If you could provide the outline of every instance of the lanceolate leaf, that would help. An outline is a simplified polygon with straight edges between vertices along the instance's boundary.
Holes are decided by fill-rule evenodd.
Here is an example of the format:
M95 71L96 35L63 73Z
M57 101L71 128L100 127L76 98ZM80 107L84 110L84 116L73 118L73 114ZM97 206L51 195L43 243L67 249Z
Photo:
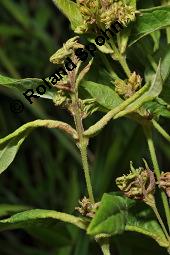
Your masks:
M91 235L104 234L108 234L115 235L124 232L126 223L127 212L127 208L126 199L120 196L113 196L108 194L104 194L102 200L101 199L101 204L97 212L95 217L91 222L87 230L87 233Z
M168 247L168 242L165 237L163 232L156 219L151 209L142 202L137 202L121 195L120 193L113 193L109 194L104 194L102 199L101 204L95 216L91 222L87 230L87 233L94 236L101 234L105 234L114 235L119 234L125 231L132 231L137 232L143 234L152 238L157 242L158 242L160 246L164 247Z
M79 8L77 4L70 0L52 0L59 9L69 20L71 24L71 26L73 30L77 27L83 25L83 19L81 14L79 10Z
M154 239L160 246L164 247L168 247L169 245L161 228L157 221L151 217L151 213L146 213L148 212L146 211L145 211L138 213L138 214L134 212L133 214L129 213L127 223L125 229L127 231L131 231L140 233L150 237ZM151 210L147 211L149 212Z
M68 214L50 210L36 209L32 209L34 210L29 210L24 212L18 213L14 215L9 218L2 220L0 220L0 230L20 228L27 228L31 226L33 226L33 224L37 224L43 220L45 224L45 221L54 220L62 221L65 222L70 223L82 229L86 229L86 225L87 223L82 219L78 217L73 216Z
M123 102L123 101L118 95L115 91L108 86L90 81L83 81L81 85L96 101L99 104L107 109L112 109L114 108Z
M168 26L170 26L170 6L161 6L163 7L158 7L147 9L139 10L141 11L141 15L139 15L136 19L135 24L134 22L134 27L131 39L129 45L130 43L130 46L143 37L157 30L162 29Z
M59 121L49 120L35 120L37 121L30 122L22 126L14 132L4 138L0 139L0 173L1 173L8 168L7 167L11 164L15 157L20 147L20 146L24 141L28 135L34 128L41 127L54 128L58 128L63 130L74 138L76 139L77 137L76 131L70 126L67 124Z
M43 98L53 99L53 95L56 89L52 88L51 89L46 86L47 87L46 92L44 95L41 95L37 94L36 89L39 85L45 85L43 81L43 80L36 78L32 78L18 79L14 79L0 75L0 86L2 86L16 89L21 93L25 93L28 89L32 89L34 90L34 94L39 96ZM23 96L24 98L24 95Z

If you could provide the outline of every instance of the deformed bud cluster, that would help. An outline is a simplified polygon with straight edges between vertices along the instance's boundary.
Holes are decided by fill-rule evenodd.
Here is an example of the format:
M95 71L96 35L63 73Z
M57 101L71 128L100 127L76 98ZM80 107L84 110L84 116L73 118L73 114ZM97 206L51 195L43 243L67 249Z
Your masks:
M153 193L154 195L156 184L154 174L147 166L147 164L145 169L141 167L135 170L131 164L131 170L130 174L119 177L116 179L116 183L118 187L124 194L126 196L132 199L135 199L142 200L146 203L150 205L152 205L155 203Z
M167 173L162 173L160 177L159 184L158 182L160 189L161 187L164 191L165 190L166 193L169 198L170 198L170 172L165 172Z
M94 217L97 210L99 206L99 203L92 203L89 198L84 197L83 199L79 201L79 203L80 207L77 207L75 208L81 215L92 218Z
M128 80L116 80L115 83L115 90L118 94L122 96L126 99L132 96L137 90L141 88L142 81L142 77L141 79L140 75L136 74L136 72L133 72L129 78Z
M90 26L94 24L101 28L101 27L110 28L111 24L116 21L120 22L121 24L125 26L131 21L135 20L135 9L133 6L127 5L122 1L114 0L77 0L77 3L79 6L80 11L84 19L84 24L81 29L80 26L77 30L77 32L84 32L88 30L89 30Z
M158 182L156 182L154 174L149 168L146 162L144 160L145 164L145 168L139 167L141 168L135 169L133 167L131 162L131 170L130 174L119 177L116 179L116 183L118 187L124 194L126 196L132 199L142 200L147 204L151 206L154 206L155 202L154 196L156 185L157 183L159 188L164 189L168 197L170 197L170 172L162 173L160 177Z

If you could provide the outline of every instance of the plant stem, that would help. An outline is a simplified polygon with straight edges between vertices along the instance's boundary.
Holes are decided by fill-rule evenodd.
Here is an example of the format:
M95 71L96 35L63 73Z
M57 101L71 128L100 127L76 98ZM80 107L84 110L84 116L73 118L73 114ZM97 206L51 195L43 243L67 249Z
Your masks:
M103 117L96 123L93 125L88 129L84 132L84 135L88 137L92 137L93 136L103 128L115 115L122 111L129 105L142 95L148 89L148 85L147 84L138 91L131 97L124 101L118 106L111 110Z
M80 145L80 149L82 161L84 171L86 182L87 189L89 197L89 198L93 204L94 202L95 204L93 193L91 181L89 167L87 156L87 145L83 142L81 142Z
M152 207L153 210L162 228L162 230L163 230L166 237L169 242L170 240L170 238L167 231L165 226L159 213L157 209L156 205Z
M107 58L105 55L102 55L102 58L101 58L103 61L106 67L109 72L109 73L113 78L115 80L119 80L120 79L116 73L114 71Z
M112 39L111 44L112 48L115 54L115 55L120 63L122 67L128 78L130 77L131 73L131 72L126 61L125 57L120 53L115 44Z
M108 237L107 239L103 238L105 239L99 239L98 242L100 245L101 249L103 253L103 255L111 255L110 250Z
M73 106L74 110L74 119L76 127L77 132L78 134L79 142L78 142L81 155L82 163L85 176L86 184L87 189L89 198L90 199L92 203L94 203L94 199L92 187L91 181L89 168L87 156L87 151L88 139L83 135L84 131L83 125L82 122L81 113L79 107L79 105L78 96L76 92L72 97Z
M156 130L169 142L170 142L170 136L158 123L154 120L152 120L152 123Z
M160 171L157 159L154 145L152 135L151 127L150 125L148 126L143 126L144 130L146 136L149 149L150 153L154 168L154 171L158 180L159 180L160 176ZM161 195L165 211L167 221L169 229L170 232L170 211L167 197L165 193L161 189Z

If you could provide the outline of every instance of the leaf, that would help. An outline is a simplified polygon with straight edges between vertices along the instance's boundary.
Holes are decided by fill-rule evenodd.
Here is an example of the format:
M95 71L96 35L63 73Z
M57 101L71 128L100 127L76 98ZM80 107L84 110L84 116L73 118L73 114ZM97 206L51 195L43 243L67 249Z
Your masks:
M113 89L108 86L90 81L83 81L81 84L81 85L96 101L98 103L102 106L106 108L107 109L112 109L122 103L123 101Z
M70 223L82 229L86 229L86 222L82 219L78 217L73 216L68 214L55 211L51 210L35 209L31 210L25 211L24 212L18 213L14 215L9 218L2 220L0 220L0 229L1 231L7 229L25 228L32 227L34 224L37 225L43 221L48 223L49 220L56 220L64 222Z
M18 205L6 204L0 204L0 217L5 217L13 214L19 212L24 211L30 209L30 207L22 205Z
M91 222L87 230L87 233L94 236L100 234L109 234L114 235L123 233L125 229L127 213L127 208L126 199L120 196L105 194L104 194L101 201L101 204L95 216Z
M153 51L155 52L156 51L159 49L160 41L161 34L160 30L156 30L158 31L155 31L150 34L152 39L153 39L154 45Z
M136 42L143 37L151 33L160 29L162 29L168 26L170 26L170 6L163 6L159 7L156 7L148 9L138 10L141 11L141 15L137 17L135 22L134 23L134 27L132 33L131 39L129 43L129 46L133 45Z
M22 126L12 133L4 138L0 139L0 173L7 169L14 159L21 145L32 130L38 127L58 128L63 130L68 133L74 138L78 137L77 136L76 132L72 127L67 124L63 122L51 120L37 120L28 123Z
M77 4L70 0L53 0L54 3L59 9L69 20L71 24L72 29L74 30L79 26L83 25L83 19L81 13Z
M92 220L89 226L88 225L87 233L94 236L96 235L103 234L115 235L123 233L125 231L131 231L140 233L152 238L163 247L168 247L169 245L164 234L153 213L153 212L148 206L141 202L133 200L123 196L120 192L116 192L109 194L104 194L101 201L101 205L99 207L95 216Z
M146 209L139 212L138 207L140 207L140 204L138 203L137 202L134 208L132 206L131 210L129 210L127 223L125 229L127 231L137 232L141 234L143 234L152 238L161 246L164 247L168 247L169 245L161 228L157 221L153 218L153 216L152 212L149 207L147 211Z
M0 173L1 173L7 169L10 164L11 164L15 157L21 145L24 141L26 138L28 134L28 132L26 132L22 135L20 135L14 138L7 143L5 143L5 145L0 143Z
M45 94L44 95L40 95L36 92L36 88L40 85L45 85L42 79L34 78L16 79L14 79L0 75L0 86L6 86L4 87L14 88L18 90L22 93L26 92L28 89L32 89L34 90L34 94L39 96L43 98L52 99L54 94L55 90L54 88L50 89L46 86L47 89Z
M160 116L168 118L170 118L170 110L168 109L168 105L163 101L160 99L157 100L152 102L148 102L144 104L144 108L150 112L154 117L159 118Z

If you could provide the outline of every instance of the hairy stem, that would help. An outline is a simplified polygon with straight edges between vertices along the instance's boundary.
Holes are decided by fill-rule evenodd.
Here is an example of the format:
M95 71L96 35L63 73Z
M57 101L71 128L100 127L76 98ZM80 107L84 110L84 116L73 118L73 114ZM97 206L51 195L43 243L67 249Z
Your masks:
M74 94L72 97L74 115L74 119L78 136L79 141L78 142L79 147L81 155L82 163L85 176L86 184L87 189L89 198L90 199L92 203L94 203L94 199L92 187L90 175L89 166L87 156L87 151L88 139L83 135L84 131L81 115L81 113L79 107L78 95Z
M107 238L103 238L105 239L100 239L96 241L99 243L99 244L101 248L103 255L111 255L110 250L109 239Z
M96 123L87 130L84 133L85 136L89 137L93 136L103 128L104 128L111 119L116 115L123 110L134 101L139 97L147 90L148 86L149 85L146 85L142 88L131 97L118 106L111 110L102 118Z
M170 136L158 123L154 120L152 120L152 123L156 130L169 142L170 142Z
M154 168L154 171L158 180L159 180L160 176L160 171L157 159L154 145L153 140L151 128L151 126L144 126L144 130L146 137L150 153ZM170 210L167 197L164 191L161 190L161 194L162 200L164 206L165 212L166 217L169 229L170 232Z

